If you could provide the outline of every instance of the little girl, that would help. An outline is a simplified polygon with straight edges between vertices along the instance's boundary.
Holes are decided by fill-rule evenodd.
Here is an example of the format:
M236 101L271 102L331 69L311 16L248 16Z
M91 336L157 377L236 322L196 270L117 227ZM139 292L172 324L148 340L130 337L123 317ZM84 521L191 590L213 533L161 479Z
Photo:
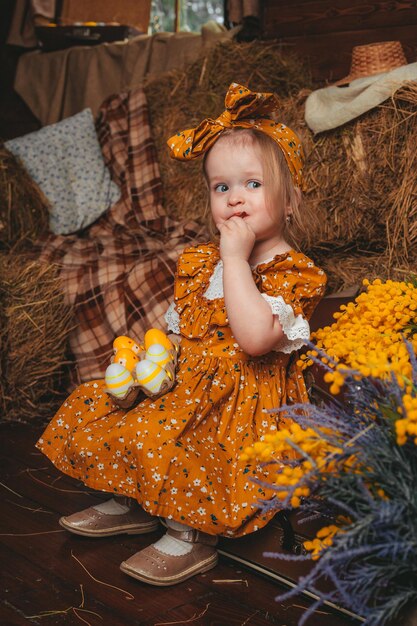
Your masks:
M94 537L152 532L163 518L168 531L161 539L120 564L127 575L154 585L173 585L217 565L216 536L240 537L264 526L273 513L260 514L258 500L273 497L274 493L249 479L254 476L268 481L268 468L254 467L240 460L241 451L285 423L285 418L267 411L287 403L307 401L303 377L291 355L309 339L309 319L325 288L325 275L310 259L293 249L286 241L287 230L293 220L300 222L299 209L302 181L302 147L294 132L271 118L278 108L278 100L274 94L252 92L233 82L226 96L226 110L216 120L206 119L197 128L180 132L168 141L172 157L184 160L204 156L204 173L209 190L211 216L217 241L186 249L179 258L175 282L174 300L166 315L168 329L181 337L176 385L159 399L146 398L130 410L121 410L105 390L103 379L82 384L69 396L36 445L62 471L93 488L121 496L59 520L61 525L71 532Z

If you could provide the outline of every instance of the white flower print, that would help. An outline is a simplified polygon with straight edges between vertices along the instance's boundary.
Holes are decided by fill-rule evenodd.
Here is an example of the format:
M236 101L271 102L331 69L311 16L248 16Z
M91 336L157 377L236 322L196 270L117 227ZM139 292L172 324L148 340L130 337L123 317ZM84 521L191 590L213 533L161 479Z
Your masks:
M145 400L142 406L126 411L118 411L114 420L114 408L102 390L104 384L92 382L78 391L56 417L42 449L51 450L61 469L70 473L74 461L79 463L79 471L101 490L115 491L134 497L138 487L142 505L155 514L171 515L172 519L195 519L202 530L233 536L244 522L251 533L257 520L248 516L258 498L257 488L237 471L239 448L246 443L244 436L254 419L263 434L275 432L282 427L275 418L266 412L261 414L262 406L269 410L274 399L283 395L277 380L286 381L285 373L277 372L276 380L265 371L273 365L266 359L260 360L258 377L251 361L240 360L241 349L227 327L218 332L209 330L210 321L205 310L193 316L189 300L183 308L180 322L181 332L191 339L190 330L199 343L198 356L188 351L188 343L184 340L180 363L180 375L175 389L161 400ZM314 288L325 280L319 277L313 286L304 281L307 259L299 263L300 254L295 253L291 266L298 266L303 279L298 282L297 269L284 273L279 266L268 273L267 282L272 288L271 293L286 295L297 280L297 297L317 297ZM195 279L187 277L181 290L181 298L191 286L190 296L194 297L193 281L199 297L206 286L212 267L208 263L201 275L196 271ZM99 419L89 411L92 403L100 417L111 416L112 430L105 419ZM199 269L199 262L190 261L190 272ZM224 324L227 312L223 309L218 319ZM259 475L266 478L270 475L259 468ZM260 515L258 527L264 525L265 521ZM91 398L91 404L84 406L84 400ZM84 461L80 456L81 451L89 459ZM210 371L200 369L210 363ZM223 451L218 446L220 432ZM218 250L212 262L218 263ZM318 271L313 267L307 271L312 274ZM202 337L199 324L204 324ZM200 249L207 256L206 246ZM63 431L66 420L68 431ZM201 307L207 306L202 298ZM226 465L226 457L232 461Z

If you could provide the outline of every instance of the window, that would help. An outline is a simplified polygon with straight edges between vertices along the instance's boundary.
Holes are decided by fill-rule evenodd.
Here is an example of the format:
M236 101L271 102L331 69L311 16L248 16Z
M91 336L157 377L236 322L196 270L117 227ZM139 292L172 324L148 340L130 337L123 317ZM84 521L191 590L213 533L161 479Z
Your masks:
M152 0L151 6L150 27L150 33L177 31L200 32L202 25L211 20L224 25L224 0Z

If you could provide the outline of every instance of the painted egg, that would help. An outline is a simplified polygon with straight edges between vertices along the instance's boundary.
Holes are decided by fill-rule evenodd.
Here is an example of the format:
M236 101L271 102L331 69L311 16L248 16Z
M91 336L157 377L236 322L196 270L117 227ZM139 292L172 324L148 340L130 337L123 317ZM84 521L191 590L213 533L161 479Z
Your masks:
M142 350L141 346L128 336L117 336L113 342L113 351L115 355L120 349L128 349L132 350L136 355Z
M124 366L129 372L133 372L137 363L139 362L139 358L132 350L125 348L118 350L114 357L113 362L118 363Z
M170 379L167 373L159 364L145 359L136 364L136 377L138 383L152 393L158 393L164 380Z
M145 334L144 340L145 350L146 350L152 345L156 343L161 345L168 350L175 348L172 343L164 332L160 330L155 328L150 328Z
M146 352L146 359L147 359L156 363L163 367L173 359L167 349L161 344L156 343L149 346Z
M124 397L130 388L134 383L133 377L129 371L119 363L112 363L107 368L105 374L105 381L108 392L117 397Z

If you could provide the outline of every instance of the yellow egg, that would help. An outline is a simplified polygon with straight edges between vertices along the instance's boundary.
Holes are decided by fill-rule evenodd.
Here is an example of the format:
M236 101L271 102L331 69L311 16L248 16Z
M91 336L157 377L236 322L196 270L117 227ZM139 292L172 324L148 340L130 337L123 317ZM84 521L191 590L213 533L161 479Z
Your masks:
M137 363L139 362L139 358L132 350L125 348L118 350L115 355L113 361L114 363L118 363L124 366L129 372L133 372Z
M160 330L155 328L150 328L145 334L144 340L145 350L147 350L151 345L156 343L161 345L168 350L170 350L174 348L173 344L168 338L164 332Z
M155 362L145 359L136 364L136 376L138 384L142 386L152 393L158 393L164 380L170 379L167 372Z
M163 367L173 359L167 349L161 344L156 343L149 346L146 352L146 356L145 358L158 364Z
M134 340L127 336L117 336L113 342L113 351L115 355L120 349L128 349L132 350L137 355L142 349L142 347L134 341Z
M130 388L134 384L134 380L130 372L124 367L118 363L112 363L107 368L105 374L105 379L107 390L109 393L117 397L124 397Z

